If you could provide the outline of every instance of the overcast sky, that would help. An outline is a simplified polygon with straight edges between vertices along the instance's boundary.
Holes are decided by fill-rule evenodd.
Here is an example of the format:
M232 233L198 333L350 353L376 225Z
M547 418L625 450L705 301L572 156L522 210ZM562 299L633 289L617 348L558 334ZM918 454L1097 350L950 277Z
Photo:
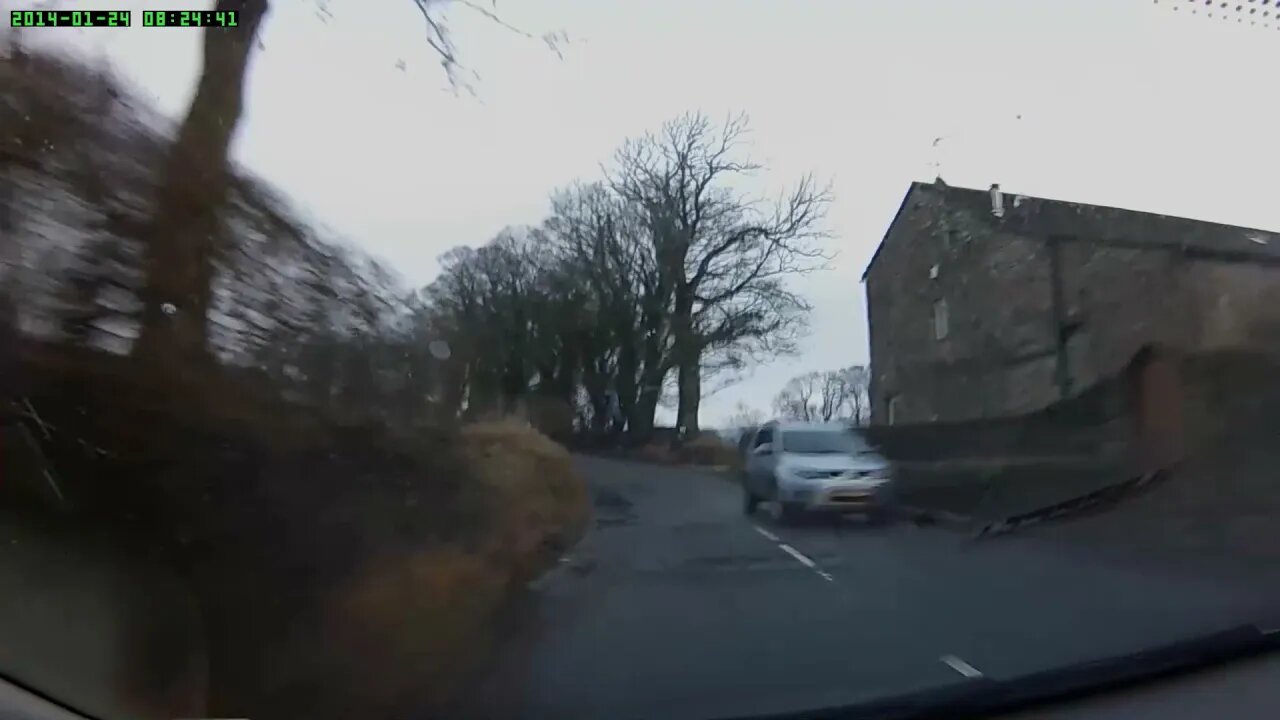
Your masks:
M950 183L1108 205L1280 230L1274 166L1280 157L1276 80L1280 57L1280 26L1209 18L1201 3L1176 0L502 0L496 7L506 21L534 34L563 29L570 38L563 58L460 7L448 14L464 62L478 74L475 98L451 94L411 0L329 0L329 20L319 19L316 0L274 0L251 71L246 117L234 146L235 158L284 189L318 223L335 228L395 267L414 285L431 280L439 254L458 244L482 244L504 226L539 222L552 189L593 176L618 143L686 110L745 111L753 121L753 153L770 167L769 181L782 184L810 170L834 183L832 269L797 284L816 307L802 355L755 369L749 377L703 401L703 424L721 422L739 399L762 409L789 376L867 361L865 301L859 278L910 182L942 176ZM130 28L31 32L33 41L60 44L112 65L166 114L181 115L199 69L199 30ZM168 0L115 0L119 9L169 8Z

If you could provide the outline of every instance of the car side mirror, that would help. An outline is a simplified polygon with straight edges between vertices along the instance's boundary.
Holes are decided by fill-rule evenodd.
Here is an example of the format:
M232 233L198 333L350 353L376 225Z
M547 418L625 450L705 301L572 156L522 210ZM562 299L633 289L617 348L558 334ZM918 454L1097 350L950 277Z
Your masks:
M773 451L772 444L766 442L754 448L752 452L755 455L770 455Z

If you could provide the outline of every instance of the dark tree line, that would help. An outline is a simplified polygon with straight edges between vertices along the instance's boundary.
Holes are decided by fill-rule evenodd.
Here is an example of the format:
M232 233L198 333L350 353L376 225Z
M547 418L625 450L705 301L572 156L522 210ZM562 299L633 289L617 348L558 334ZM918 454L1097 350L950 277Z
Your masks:
M807 177L776 203L764 204L743 194L736 182L760 169L740 153L746 118L734 118L719 128L699 114L668 123L659 133L631 140L620 149L603 184L563 192L548 223L523 237L501 238L488 248L451 256L443 278L428 292L430 306L413 315L435 320L463 351L450 370L454 391L439 393L450 404L509 406L535 383L538 396L572 399L576 387L584 387L593 419L600 414L602 388L614 398L631 429L644 433L670 371L675 373L680 426L695 432L703 375L740 367L752 357L791 350L808 306L786 287L785 276L808 269L820 257L813 245L828 196ZM165 152L151 210L137 229L144 258L140 335L131 352L163 377L175 367L196 367L209 360L220 248L227 245L219 215L228 199L231 177L227 152L242 113L243 90L257 31L268 11L268 0L217 0L217 9L240 9L242 19L238 30L205 32L202 70L190 108ZM429 42L453 82L460 64L437 0L414 0L427 26ZM464 5L504 25L491 7L464 1ZM491 323L479 330L477 316ZM554 48L557 37L543 37Z
M674 391L681 425L695 433L703 380L722 374L728 378L751 361L791 351L806 322L808 305L788 287L788 278L822 264L818 245L828 194L807 177L776 199L761 199L747 194L759 167L745 155L746 118L736 116L719 125L700 113L681 116L654 133L625 141L597 181L574 184L553 194L547 218L534 227L508 229L480 248L458 247L442 257L442 273L428 288L409 293L386 268L335 238L320 235L268 186L226 164L198 169L183 164L206 162L178 150L196 130L180 125L174 143L165 138L163 124L109 78L68 62L32 53L4 62L5 135L0 148L6 290L17 297L23 328L52 339L130 355L159 378L182 371L197 379L212 367L230 368L288 399L344 416L374 416L401 424L520 409L556 427L648 436L660 401ZM204 181L171 184L174 173ZM205 128L222 144L224 129ZM164 209L182 200L183 212Z
M776 200L751 198L741 186L761 168L745 157L746 118L739 116L718 125L702 114L689 114L666 123L660 131L624 142L598 182L576 184L553 194L550 215L537 227L506 230L483 248L455 250L444 257L442 276L426 290L427 306L460 354L465 390L459 396L469 409L512 411L530 399L571 410L581 428L603 433L611 425L643 438L653 428L655 411L669 382L674 382L679 425L696 434L703 379L773 355L791 352L806 326L808 304L787 285L790 277L816 268L824 259L818 246L828 193L806 177Z
M259 29L269 13L270 0L214 0L214 9L239 11L240 23L235 29L210 29L202 34L201 70L190 105L171 142L163 145L158 180L152 188L150 211L133 232L143 254L143 282L138 292L142 308L140 334L130 351L158 378L171 377L177 367L190 371L214 360L209 343L215 331L210 324L215 311L219 253L228 242L221 217L234 181L228 152L243 113L244 90ZM450 5L470 9L519 34L533 37L503 22L493 4L466 0L411 0L425 22L427 43L436 51L451 85L467 86L459 71L463 69L444 14ZM554 50L562 39L560 34L546 34L541 39ZM327 4L320 0L318 10L327 14Z
M42 340L119 355L135 353L148 324L145 296L153 275L144 240L163 178L167 142L162 123L109 77L69 61L32 53L0 60L0 104L8 111L0 115L0 201L4 231L0 236L0 290L24 333ZM231 169L216 220L216 241L208 247L209 287L199 345L209 359L195 362L177 352L156 358L168 370L206 371L209 360L264 390L335 415L406 421L424 416L437 364L429 355L430 334L415 299L391 272L338 238L317 233L276 191L243 172ZM191 311L174 303L166 317Z

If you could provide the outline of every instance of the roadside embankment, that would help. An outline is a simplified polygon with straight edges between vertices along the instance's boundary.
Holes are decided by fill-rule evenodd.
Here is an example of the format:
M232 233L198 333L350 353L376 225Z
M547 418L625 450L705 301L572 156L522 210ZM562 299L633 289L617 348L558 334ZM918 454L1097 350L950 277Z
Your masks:
M1039 528L1038 534L1117 553L1139 556L1205 572L1239 572L1258 582L1272 582L1280 589L1280 463L1280 358L1259 353L1223 352L1185 358L1181 373L1188 429L1186 457L1160 483L1103 511Z
M1075 398L1031 416L964 425L882 429L886 451L897 461L905 501L985 531L1016 529L1113 552L1216 571L1272 572L1280 565L1280 487L1274 476L1280 464L1280 358L1261 352L1221 351L1178 356L1166 353L1154 373L1134 369Z
M274 402L259 401L251 388L226 375L209 375L178 404L153 392L123 359L38 344L25 348L4 402L0 487L4 508L23 523L7 525L11 567L50 557L64 559L42 570L51 580L14 585L22 600L4 620L35 631L55 617L39 608L79 606L75 597L101 599L75 628L46 627L49 643L27 668L31 687L57 689L60 696L102 717L180 717L215 716L344 718L381 712L431 717L484 665L503 607L582 533L588 515L586 491L565 450L523 423L512 421L398 431L373 424L341 424ZM136 572L153 579L146 613L121 610L140 606L123 579ZM75 658L106 651L117 673L107 676ZM164 616L170 630L160 636L148 629L147 618Z

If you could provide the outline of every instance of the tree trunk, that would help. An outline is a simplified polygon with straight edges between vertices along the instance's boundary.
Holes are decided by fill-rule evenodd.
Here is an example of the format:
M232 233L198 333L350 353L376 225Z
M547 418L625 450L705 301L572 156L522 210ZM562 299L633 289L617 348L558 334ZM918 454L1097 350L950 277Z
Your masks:
M518 356L513 356L508 360L501 378L501 413L508 414L518 412L522 406L528 386L527 377L523 362Z
M17 226L16 220L17 182L17 168L21 159L15 146L16 134L0 144L0 238L12 243ZM13 27L10 32L11 38L11 63L15 71L25 71L25 56L21 42L21 30ZM6 123L5 130L10 131L11 126Z
M677 418L677 428L682 431L681 437L693 437L699 433L698 414L701 396L700 377L701 349L693 327L692 310L693 302L691 289L681 280L676 292L672 319L677 360L678 405Z
M636 345L633 339L628 338L620 349L615 387L618 395L620 409L623 417L629 422L632 417L637 398L638 390L639 359Z
M643 344L643 355L642 364L639 370L639 386L636 390L636 399L628 418L628 434L630 441L636 444L642 444L648 441L652 433L656 408L660 399L664 380L669 369L662 345L664 336L659 332L660 323L655 314L644 324L647 329Z
M656 409L660 396L660 386L656 390L647 385L641 388L631 414L628 420L628 442L635 445L641 445L647 442L652 434Z
M581 337L574 333L562 335L562 338L556 371L555 386L556 398L569 405L572 405L575 391L579 384L580 367L578 361L580 354L578 350L582 343Z
M472 358L469 362L469 367L466 374L468 379L465 417L475 418L498 409L501 401L501 376L498 370L489 363L480 358Z
M220 231L219 212L227 196L230 175L228 157L230 143L243 111L243 95L249 59L257 31L267 11L269 0L217 0L214 10L240 10L240 27L233 29L207 29L203 34L203 69L192 103L172 145L160 177L155 209L143 238L146 245L144 307L141 333L133 352L159 372L208 359L208 316L213 294L215 248Z
M433 395L437 398L438 411L437 420L452 420L461 414L466 397L469 380L467 363L462 361L456 354L445 360L432 359L430 367L432 375Z
M16 212L15 208L17 193L15 170L11 165L15 162L7 156L5 150L0 146L0 237L7 242L13 242L16 225Z
M681 438L691 438L700 433L698 417L701 393L700 362L696 353L691 353L681 359L678 369L678 427L683 431Z
M589 403L591 407L591 420L589 430L590 434L597 435L603 433L605 426L607 403L606 395L608 379L600 370L598 358L592 353L584 350L582 361L583 368L582 379L583 387L587 394Z

